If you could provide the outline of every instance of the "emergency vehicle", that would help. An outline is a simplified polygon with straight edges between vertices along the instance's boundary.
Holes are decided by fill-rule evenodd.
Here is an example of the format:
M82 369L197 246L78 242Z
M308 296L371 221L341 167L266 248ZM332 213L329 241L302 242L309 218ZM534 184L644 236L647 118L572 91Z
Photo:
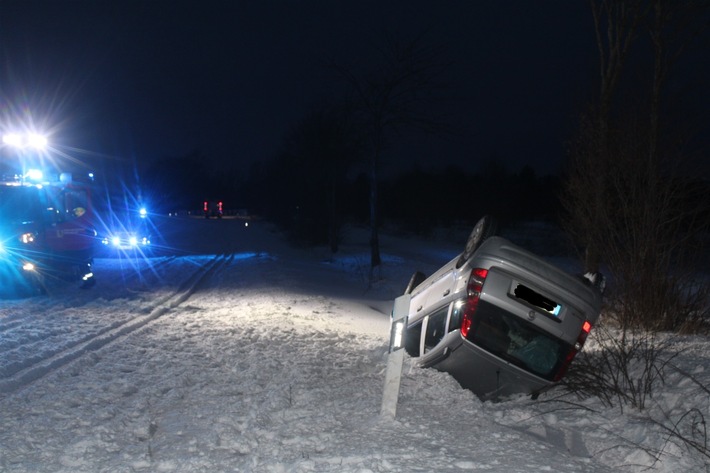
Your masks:
M101 242L108 250L118 251L125 256L129 252L138 252L144 255L150 249L151 241L151 226L146 207L138 205L138 209L133 209L131 205L126 202L111 205L101 214L105 216L104 225L107 233L101 238Z
M12 295L15 290L19 296L23 289L44 290L49 279L72 279L80 281L81 287L91 287L95 283L92 266L94 256L100 245L96 230L97 220L92 202L93 173L82 175L67 173L46 177L38 171L29 171L23 175L3 176L0 182L0 288L5 296Z
M205 200L203 203L203 211L205 218L210 219L208 218L215 217L221 219L223 215L223 201L209 201Z

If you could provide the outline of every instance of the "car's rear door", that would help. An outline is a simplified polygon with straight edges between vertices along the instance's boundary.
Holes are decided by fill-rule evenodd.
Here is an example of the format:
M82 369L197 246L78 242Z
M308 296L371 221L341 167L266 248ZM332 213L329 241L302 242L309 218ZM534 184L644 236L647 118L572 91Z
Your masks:
M530 274L518 274L496 268L491 268L486 279L481 300L490 303L535 325L549 333L569 343L574 343L585 319L578 300L573 294L548 280L540 278L532 278Z

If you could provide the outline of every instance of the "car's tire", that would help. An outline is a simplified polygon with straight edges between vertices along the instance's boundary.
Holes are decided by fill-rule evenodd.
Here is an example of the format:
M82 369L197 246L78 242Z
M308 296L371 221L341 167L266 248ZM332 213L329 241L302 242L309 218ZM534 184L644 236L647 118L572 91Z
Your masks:
M426 275L421 272L417 271L412 276L403 294L409 294L420 284L426 279Z
M594 287L602 294L604 294L606 287L606 279L604 275L600 272L590 272L586 272L583 276L581 277Z
M481 218L475 225L467 240L466 244L463 251L456 264L457 268L461 267L473 254L487 238L495 235L497 231L497 222L493 217L486 215Z

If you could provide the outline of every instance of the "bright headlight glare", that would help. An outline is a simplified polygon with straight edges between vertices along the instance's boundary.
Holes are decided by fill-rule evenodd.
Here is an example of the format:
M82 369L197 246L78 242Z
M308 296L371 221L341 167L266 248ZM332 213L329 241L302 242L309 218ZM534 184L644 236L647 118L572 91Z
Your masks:
M135 236L131 236L129 240L129 244L132 246L136 246L138 242L137 238Z
M29 262L25 262L22 266L22 269L26 271L33 271L35 270L35 266L33 263Z
M119 246L120 244L120 238L118 237L113 237L111 240L113 245L115 246Z
M20 135L14 133L10 133L3 136L3 143L4 143L8 145L19 147L22 143L22 139Z
M25 233L21 235L20 239L23 244L27 244L31 243L35 241L35 235L32 233Z
M47 138L41 135L37 134L29 134L27 137L27 142L28 146L39 149L43 149L47 144Z
M19 148L25 148L29 147L37 149L43 149L47 146L48 142L47 138L45 136L35 133L21 134L12 133L3 135L3 143L12 146Z

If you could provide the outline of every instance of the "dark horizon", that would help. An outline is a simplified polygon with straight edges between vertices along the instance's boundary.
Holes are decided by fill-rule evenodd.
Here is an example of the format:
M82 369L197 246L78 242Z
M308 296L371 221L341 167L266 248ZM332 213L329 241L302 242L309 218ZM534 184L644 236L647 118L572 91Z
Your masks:
M514 170L528 164L545 173L558 171L571 121L590 92L596 58L591 16L586 5L563 1L548 2L542 7L518 0L488 5L452 1L444 6L428 2L226 2L187 3L179 2L3 1L0 24L3 71L0 81L5 129L13 118L47 128L56 147L82 160L105 159L128 164L182 156L198 150L219 166L243 170L253 162L273 158L288 130L317 105L336 98L343 86L323 64L334 60L349 67L368 66L369 56L381 46L386 33L405 41L424 32L433 44L443 44L452 64L446 78L450 93L446 112L455 122L457 134L430 136L408 132L403 139L392 141L390 161L397 168L428 168L450 163L474 170L478 164L496 157Z

